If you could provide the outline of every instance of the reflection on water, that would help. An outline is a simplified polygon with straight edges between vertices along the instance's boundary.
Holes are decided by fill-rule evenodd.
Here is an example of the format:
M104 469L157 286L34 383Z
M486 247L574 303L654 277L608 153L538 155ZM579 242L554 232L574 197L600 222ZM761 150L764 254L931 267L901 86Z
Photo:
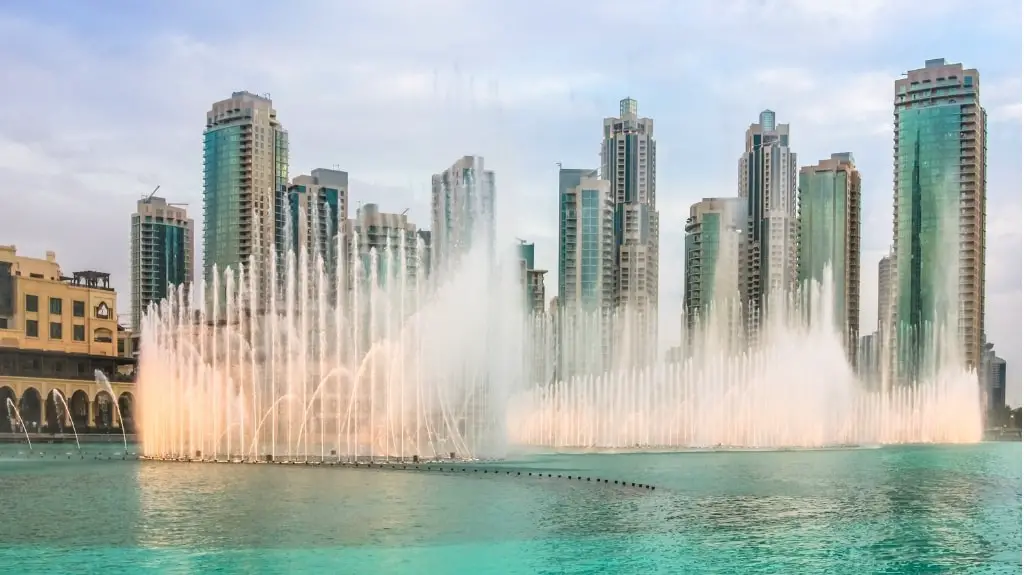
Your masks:
M421 573L450 572L539 573L577 569L611 573L654 572L876 573L1021 572L1021 451L1017 444L986 444L961 447L914 447L824 452L579 455L551 455L503 465L512 468L616 478L654 483L654 493L561 479L291 467L79 461L47 458L26 461L0 446L0 476L6 521L0 521L0 566L31 571L54 567L47 558L57 549L73 549L61 571L105 569L111 572L304 571Z

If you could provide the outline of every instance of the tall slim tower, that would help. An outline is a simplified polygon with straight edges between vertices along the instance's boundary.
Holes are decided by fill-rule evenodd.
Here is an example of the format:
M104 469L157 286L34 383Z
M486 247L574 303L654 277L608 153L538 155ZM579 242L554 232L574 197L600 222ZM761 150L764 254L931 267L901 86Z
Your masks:
M730 317L728 306L739 298L742 245L746 232L746 206L741 198L706 198L692 205L685 226L685 254L684 314L683 325L685 334L694 334L706 317L712 304L718 309L719 317ZM689 342L688 336L684 341L684 350Z
M986 113L980 102L980 76L978 71L937 59L926 61L924 68L909 71L905 77L894 81L894 271L897 378L904 383L919 378L931 344L929 333L938 325L957 332L966 364L979 366L984 333L986 173ZM949 325L955 316L957 325Z
M894 302L894 294L892 290L892 280L891 273L893 269L892 263L893 259L891 254L882 257L878 264L878 279L877 328L880 335L890 333L893 321L892 317Z
M657 350L657 318L659 279L659 220L656 204L656 145L653 119L638 116L637 101L629 98L620 101L619 117L605 118L601 153L602 163L601 177L610 182L610 190L614 203L614 226L615 304L636 314L636 337L627 339L632 349L626 351L625 357L641 364L655 359Z
M589 169L563 169L559 173L559 212L558 297L559 307L573 309L578 307L588 312L612 309L615 301L614 233L613 226L614 203L610 190L610 182L599 178L597 170Z
M861 179L851 153L837 153L813 166L804 166L799 173L799 205L798 284L805 287L812 282L824 283L826 269L830 266L835 327L842 337L851 366L856 364L859 339L860 297L860 257Z
M328 169L313 169L310 175L301 175L294 178L287 191L288 206L286 228L290 235L286 239L286 247L298 254L302 246L306 248L311 266L315 266L317 257L322 258L325 273L330 279L335 277L339 262L338 235L344 236L348 211L348 174L343 171Z
M248 265L251 256L256 262L258 298L263 304L271 286L269 259L275 247L282 254L285 247L285 198L288 175L288 135L281 125L269 98L242 91L233 93L231 98L214 103L207 115L204 136L204 264L204 280L210 283L213 265L222 270L228 266L235 268Z
M746 199L748 216L746 262L741 289L748 335L755 342L759 329L768 295L779 290L790 292L796 287L797 237L797 157L790 147L790 132L788 124L776 124L775 112L765 109L760 115L759 123L751 125L747 131L745 151L739 162L739 196Z
M495 172L484 169L484 158L475 156L464 156L446 170L432 176L432 266L434 270L447 270L457 263L458 259L481 240L485 242L493 253L495 237ZM484 238L477 238L476 234L482 234Z
M194 221L190 219L181 204L168 204L165 198L152 195L137 202L137 210L131 217L131 305L132 327L137 333L140 328L142 315L150 303L157 303L171 295L169 286L184 285L188 290L194 278Z

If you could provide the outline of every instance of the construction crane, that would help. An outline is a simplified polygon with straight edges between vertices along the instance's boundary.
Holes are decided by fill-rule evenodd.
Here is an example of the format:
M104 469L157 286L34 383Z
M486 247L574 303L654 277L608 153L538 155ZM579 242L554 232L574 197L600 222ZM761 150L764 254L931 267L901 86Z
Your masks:
M162 186L158 185L157 185L149 195L144 197L144 201L149 202L151 199L160 188Z
M527 241L521 238L516 237L515 239L521 244L519 245L524 245L528 243Z

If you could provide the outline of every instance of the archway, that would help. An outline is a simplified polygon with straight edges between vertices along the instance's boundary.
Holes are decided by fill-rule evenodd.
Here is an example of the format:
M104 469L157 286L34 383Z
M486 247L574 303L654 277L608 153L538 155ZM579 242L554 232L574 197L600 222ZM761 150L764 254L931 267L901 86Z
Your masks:
M13 411L8 405L8 398L16 407L17 403L17 398L15 392L11 387L4 386L0 388L0 433L8 433L14 431L14 427L13 423L15 419Z
M82 390L77 390L72 394L69 404L71 414L70 416L76 427L80 432L84 432L89 426L88 416L89 408L89 401L88 394Z
M135 433L134 408L134 400L133 395L129 392L122 392L118 399L118 404L122 419L122 425L126 433Z
M93 403L94 419L93 425L99 430L106 431L112 427L114 410L112 397L107 391L100 391L96 396Z
M43 402L39 392L36 388L28 387L23 393L18 403L18 410L21 417L30 432L35 432L39 431L42 419Z
M47 395L45 402L45 426L44 430L49 433L63 433L66 422L67 415L64 402L54 396L61 393L58 389L53 389ZM61 395L62 400L64 395Z

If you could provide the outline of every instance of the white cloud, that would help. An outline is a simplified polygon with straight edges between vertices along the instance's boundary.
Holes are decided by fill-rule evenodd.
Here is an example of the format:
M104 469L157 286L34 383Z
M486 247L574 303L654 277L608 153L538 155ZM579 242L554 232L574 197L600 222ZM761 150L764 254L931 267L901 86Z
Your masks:
M175 11L201 10L203 21L218 22L215 35L179 18L135 23L129 48L110 49L109 39L56 18L16 19L0 15L0 82L32 89L6 90L0 112L0 217L1 243L14 242L31 254L54 248L65 267L108 269L127 296L127 224L136 199L158 185L171 200L189 202L191 215L201 222L201 130L209 104L239 89L270 93L291 139L291 174L334 165L351 173L353 203L375 201L390 212L409 208L414 221L428 227L429 177L465 153L483 154L499 179L499 233L537 241L539 264L549 269L547 292L556 293L556 161L571 166L596 166L602 116L615 113L618 99L628 94L641 99L641 112L655 116L659 143L659 203L662 231L662 336L666 346L676 340L682 282L682 227L690 204L704 197L733 195L743 131L763 107L775 109L781 122L790 122L802 165L841 151L853 151L864 176L863 307L862 325L872 325L874 281L867 275L891 240L891 106L893 77L929 57L907 52L908 30L941 29L954 21L958 30L982 30L997 36L1001 28L962 0L938 0L922 11L916 3L867 0L841 3L800 0L728 0L694 3L659 0L564 2L547 5L542 13L521 3L462 1L270 4L241 12L232 4L207 5L184 0ZM1005 303L1017 278L1017 323L993 315L991 332L1008 341L1019 328L1019 266L1008 266L1020 241L1020 210L998 210L990 203L990 283L1000 287L991 300ZM1011 77L987 72L993 63L964 63L982 68L984 96L994 131L1020 119L1019 63ZM991 197L1019 196L1019 157L990 160ZM624 44L607 40L623 28L643 35L643 42ZM41 212L53 229L41 234L37 228ZM1001 48L990 62L1010 53Z

